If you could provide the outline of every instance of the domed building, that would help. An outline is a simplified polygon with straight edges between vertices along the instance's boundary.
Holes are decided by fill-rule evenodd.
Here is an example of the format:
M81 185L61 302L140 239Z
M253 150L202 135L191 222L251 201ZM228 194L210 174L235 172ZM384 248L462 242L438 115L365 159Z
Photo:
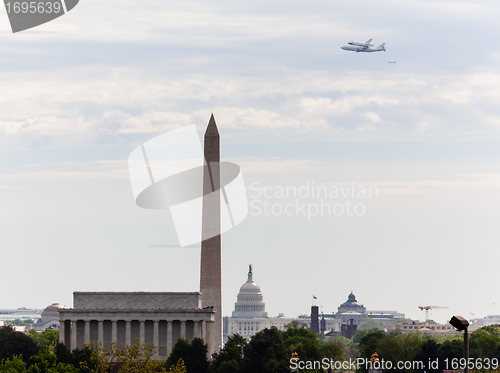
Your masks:
M342 303L338 308L337 313L331 315L338 319L341 319L342 323L348 326L352 324L357 326L361 324L365 318L369 317L381 321L385 324L393 323L397 319L404 318L405 315L396 311L380 310L367 310L365 306L357 301L355 296L352 291L351 291L346 302Z
M352 291L351 291L346 302L342 303L338 308L338 313L350 312L354 312L365 313L366 311L366 307L365 307L357 301L355 296Z
M36 331L42 331L46 329L57 329L60 327L59 318L59 309L63 309L67 308L59 303L54 303L46 307L42 313L40 318L36 322L33 326Z
M362 304L357 301L355 296L352 291L351 291L346 302L342 303L338 308L338 310L335 316L337 319L341 319L343 324L349 325L352 319L354 325L358 325L368 316L366 312L366 308Z
M223 322L223 332L224 344L228 337L235 334L238 334L248 339L261 330L268 328L275 327L280 330L286 330L286 325L295 319L289 318L285 318L283 313L276 317L268 317L268 313L265 310L265 304L260 287L253 281L253 276L252 267L250 264L247 280L240 288L235 305L235 309L232 313L231 317L224 317Z
M249 266L248 279L241 287L235 305L235 309L232 313L233 318L265 318L269 316L265 310L265 303L263 300L263 296L260 288L253 280L252 265Z

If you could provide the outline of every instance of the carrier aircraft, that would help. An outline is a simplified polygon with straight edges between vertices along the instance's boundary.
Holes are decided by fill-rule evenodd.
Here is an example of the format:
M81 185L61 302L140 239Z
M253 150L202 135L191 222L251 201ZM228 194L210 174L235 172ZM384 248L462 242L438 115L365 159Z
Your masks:
M365 43L357 42L353 41L348 43L348 45L345 45L341 47L341 49L349 51L362 52L373 52L386 51L385 47L385 43L383 43L379 46L377 47L373 47L373 44L370 43L372 39L370 39Z

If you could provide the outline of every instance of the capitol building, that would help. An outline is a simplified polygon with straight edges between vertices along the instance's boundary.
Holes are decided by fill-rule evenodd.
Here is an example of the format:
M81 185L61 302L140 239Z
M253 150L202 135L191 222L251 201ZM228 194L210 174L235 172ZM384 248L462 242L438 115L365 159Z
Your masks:
M250 264L247 280L240 288L235 305L235 309L232 313L231 317L224 317L223 322L223 332L224 342L226 342L228 337L235 334L239 334L248 340L259 331L273 326L281 330L286 330L285 325L296 319L290 318L285 318L282 313L277 317L270 318L265 310L265 304L260 287L253 281L253 276L252 267Z
M248 279L241 287L235 305L235 309L232 313L232 318L267 318L268 314L265 310L265 303L263 300L263 296L260 288L253 280L252 265L249 266Z
M235 334L239 334L248 340L259 331L268 328L275 327L279 330L286 331L286 325L296 320L300 324L309 328L311 325L311 317L301 318L287 318L281 313L276 317L268 317L268 313L265 310L265 304L260 287L253 281L253 274L252 267L250 264L247 280L240 288L234 310L231 317L224 317L223 322L223 338L225 343L228 337ZM341 328L341 319L329 319L323 321L325 328L329 331L340 332Z

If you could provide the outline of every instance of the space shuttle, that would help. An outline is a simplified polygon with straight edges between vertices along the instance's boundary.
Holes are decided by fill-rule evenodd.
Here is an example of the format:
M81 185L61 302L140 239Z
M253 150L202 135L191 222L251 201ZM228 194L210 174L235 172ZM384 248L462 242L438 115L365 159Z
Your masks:
M368 47L373 46L375 45L371 44L372 39L369 39L368 41L364 43L355 41L352 41L348 43L350 45L359 46Z

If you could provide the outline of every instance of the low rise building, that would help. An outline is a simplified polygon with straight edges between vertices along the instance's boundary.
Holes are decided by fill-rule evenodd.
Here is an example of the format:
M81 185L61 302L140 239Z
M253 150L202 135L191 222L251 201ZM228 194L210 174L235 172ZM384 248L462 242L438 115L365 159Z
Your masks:
M482 327L492 325L500 325L500 315L489 315L483 318L478 318L470 319L470 325L469 330L475 330Z
M400 329L404 333L417 330L423 333L428 334L434 334L438 333L443 334L450 334L457 333L454 327L450 324L430 324L426 322L413 321L412 323L394 324L386 325L384 329L385 331L390 332L396 329Z

